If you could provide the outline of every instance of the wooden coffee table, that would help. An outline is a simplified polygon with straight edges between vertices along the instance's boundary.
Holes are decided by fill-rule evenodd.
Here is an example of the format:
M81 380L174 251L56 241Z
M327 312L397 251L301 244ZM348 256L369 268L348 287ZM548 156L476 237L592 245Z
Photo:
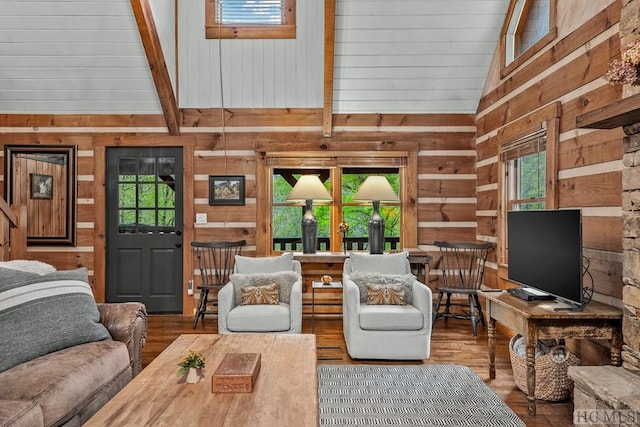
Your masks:
M86 426L170 426L181 425L234 426L318 426L318 406L316 348L315 334L238 334L224 335L202 334L186 334L179 337L87 422ZM261 368L252 393L211 393L211 376L227 353L261 353ZM176 376L179 362L189 349L201 351L206 359L203 379L198 384L188 384Z

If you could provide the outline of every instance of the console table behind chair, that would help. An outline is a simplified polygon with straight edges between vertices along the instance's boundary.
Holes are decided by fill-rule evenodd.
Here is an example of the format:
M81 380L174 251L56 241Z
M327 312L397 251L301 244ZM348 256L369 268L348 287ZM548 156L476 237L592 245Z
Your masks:
M391 252L407 251L409 262L418 280L423 283L428 285L429 265L433 259L427 252L417 248L405 248ZM302 263L304 268L304 263L323 264L344 264L344 260L349 257L349 253L339 252L330 252L320 251L313 254L304 254L300 252L294 252L294 258ZM361 251L363 254L367 251ZM343 270L340 267L340 272Z
M621 364L622 330L622 310L593 300L581 312L569 311L554 311L554 307L557 303L546 301L534 301L530 302L519 299L505 292L486 292L478 291L479 295L486 298L486 314L488 321L489 377L495 380L495 345L496 323L500 323L524 337L526 345L528 402L528 411L530 415L535 415L536 411L535 400L535 347L539 339L560 339L564 338L601 339L608 339L611 343L610 353L611 363L617 366Z

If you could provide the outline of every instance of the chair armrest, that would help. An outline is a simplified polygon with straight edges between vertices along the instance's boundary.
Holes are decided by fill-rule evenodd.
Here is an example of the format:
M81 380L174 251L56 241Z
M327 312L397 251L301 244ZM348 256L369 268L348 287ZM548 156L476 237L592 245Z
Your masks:
M222 334L225 333L230 333L227 324L227 317L230 312L235 306L235 290L232 282L229 282L219 290L217 295L218 309L218 333Z
M290 315L291 329L293 333L301 333L302 329L302 278L299 278L292 286L290 297L290 302L289 306L290 310Z
M126 344L129 354L130 362L132 369L132 375L135 376L142 370L142 349L146 343L147 331L147 314L145 304L134 302L128 302L126 303L101 303L97 304L100 315L100 321L107 329L114 340L122 342Z
M345 316L357 316L360 311L360 291L358 286L347 276L343 276L343 311Z
M424 316L425 322L425 327L431 328L432 316L432 308L433 302L432 297L432 293L429 287L422 283L416 280L414 281L412 286L413 298L413 303L412 305L422 312Z

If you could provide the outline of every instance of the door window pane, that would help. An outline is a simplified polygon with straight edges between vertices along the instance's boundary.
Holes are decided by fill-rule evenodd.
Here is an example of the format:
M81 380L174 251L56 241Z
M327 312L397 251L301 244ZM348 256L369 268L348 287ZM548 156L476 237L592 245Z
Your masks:
M140 210L138 213L138 225L140 226L144 226L155 227L156 223L156 212L153 210Z
M119 199L118 203L120 208L132 208L136 207L136 195L135 191L136 187L135 184L119 184L118 189L119 187Z
M176 208L175 181L175 159L166 157L142 157L138 158L120 158L118 165L119 176L118 191L118 199L120 231L124 233L140 232L144 233L173 231L175 227Z
M155 182L150 184L138 184L138 207L145 208L152 208L156 206L156 186Z

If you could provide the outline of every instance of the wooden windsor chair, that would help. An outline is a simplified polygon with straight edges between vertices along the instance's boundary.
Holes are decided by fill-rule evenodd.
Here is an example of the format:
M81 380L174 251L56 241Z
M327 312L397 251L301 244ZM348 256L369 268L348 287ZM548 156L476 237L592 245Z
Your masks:
M215 311L208 309L208 305L210 302L210 294L212 290L219 291L229 280L229 276L233 273L233 269L235 261L235 255L241 255L242 249L246 244L245 240L240 241L202 242L193 242L191 244L195 251L201 278L201 283L197 287L200 291L200 295L197 308L194 316L193 327L195 329L200 318L204 321L205 314L215 314Z
M437 241L433 244L439 248L441 257L440 262L440 268L442 273L441 286L437 287L438 297L433 313L432 328L437 319L441 317L447 320L448 318L467 319L471 321L474 336L477 336L477 323L481 322L484 328L486 324L477 292L482 284L485 266L489 251L493 247L493 243L473 243L465 242L453 243ZM467 303L458 303L450 297L455 294L467 295ZM454 306L468 307L468 313L450 310ZM446 293L446 300L444 310L440 311L442 299Z

